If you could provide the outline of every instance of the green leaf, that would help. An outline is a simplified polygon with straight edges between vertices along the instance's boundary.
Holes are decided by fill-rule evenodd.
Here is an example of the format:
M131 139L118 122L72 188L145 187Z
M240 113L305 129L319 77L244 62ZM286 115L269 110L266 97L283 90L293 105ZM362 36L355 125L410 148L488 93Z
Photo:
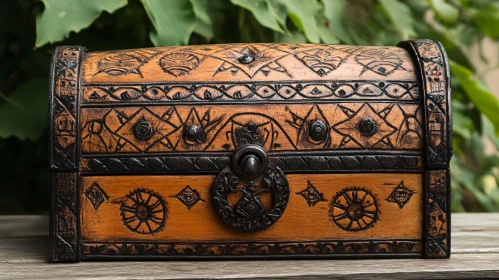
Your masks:
M413 28L413 17L411 11L408 6L404 3L400 2L396 0L380 0L379 2L383 10L390 20L396 29L400 34L401 39L406 40L413 36L417 35Z
M298 30L303 31L309 42L316 43L320 43L320 37L319 28L317 22L316 17L321 9L321 7L317 0L280 0L282 4L286 7L289 16L291 20Z
M459 17L459 10L452 5L445 2L447 1L443 0L427 0L431 7L435 12L438 17L439 18L446 23L452 23L457 21Z
M476 182L477 178L463 163L459 158L454 157L451 161L452 179L455 183L462 186L473 195L473 196L479 203L482 207L488 211L496 211L497 208L489 197L480 191L480 190L477 186L479 182Z
M274 32L274 42L289 43L300 44L307 43L307 40L303 33L296 31L289 33L282 33Z
M499 140L497 136L495 135L494 131L494 127L492 123L491 123L489 119L482 115L481 116L481 122L482 134L488 137L494 144L499 151Z
M285 21L286 15L285 10L283 11L280 7L279 3L275 1L263 0L231 0L232 3L250 11L259 23L263 26L278 32L284 33L282 26Z
M190 1L182 0L160 1L162 0L141 0L148 15L156 31L150 33L150 38L154 45L157 46L184 45L188 43L190 37L196 26L197 20L194 8Z
M452 111L453 131L454 133L466 139L469 139L473 130L473 121L468 117L466 108L463 104L456 100L452 100Z
M329 28L332 33L332 35L341 41L348 44L352 44L351 39L347 31L344 26L344 14L346 13L346 9L348 5L348 0L322 0L324 7L324 15L328 22Z
M196 16L197 21L195 27L194 32L204 37L208 41L213 38L213 27L212 21L210 17L209 11L211 0L189 0L193 6L194 12Z
M497 1L496 3L492 3L487 7L481 8L478 12L473 14L472 17L473 20L484 33L488 36L494 39L499 39L499 4Z
M36 17L36 31L37 33L35 46L38 48L46 44L61 41L70 35L68 34L73 31L77 33L91 25L100 15L104 11L111 13L127 4L127 0L80 0L76 1L60 0L41 0L44 4L45 10Z
M474 77L472 71L450 60L450 68L452 73L456 76L468 97L473 103L493 124L495 128L495 132L496 136L499 135L499 103L496 97L489 91L485 88L479 80Z
M330 29L325 26L319 26L319 33L322 41L327 44L337 44L341 42L333 35L333 33Z
M278 0L267 0L267 5L268 3L271 12L275 17L284 30L287 31L286 25L287 13L286 7Z
M0 123L0 138L16 137L20 139L26 139L37 140L42 134L47 125L48 119L48 87L47 80L38 78L26 81L6 98L4 96L0 109Z

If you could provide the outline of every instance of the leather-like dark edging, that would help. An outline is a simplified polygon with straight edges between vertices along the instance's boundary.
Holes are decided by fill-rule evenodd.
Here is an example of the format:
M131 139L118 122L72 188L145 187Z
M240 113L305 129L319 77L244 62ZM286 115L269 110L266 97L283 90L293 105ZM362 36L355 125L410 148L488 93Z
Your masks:
M53 172L51 178L53 188L52 199L51 227L52 249L52 253L51 260L57 262L66 262L79 261L80 257L79 244L80 244L79 215L78 179L77 172Z
M56 48L51 64L50 84L49 119L50 141L50 161L51 169L61 171L66 171L77 170L78 166L78 117L79 107L78 101L80 64L83 51L83 47L73 46L66 46Z
M79 109L78 94L80 86L79 81L81 59L84 49L78 46L64 46L55 49L51 64L50 80L49 117L50 145L49 152L51 170L52 202L51 223L50 228L53 245L51 259L58 262L80 261L80 236L78 182L79 152L79 134L78 123Z
M425 139L426 155L425 166L429 169L447 169L452 155L452 129L451 106L450 73L446 54L440 43L430 40L403 41L397 45L406 49L413 55L419 69L422 84L420 87L423 92L424 117L426 125Z
M423 226L424 244L423 256L426 258L450 258L451 233L450 229L451 224L450 199L450 170L426 170L425 186Z
M357 171L370 172L423 172L422 158L416 155L394 154L360 155L344 154L342 155L299 155L269 156L269 162L270 166L278 167L287 173L334 172L353 172ZM82 173L89 174L140 174L144 173L171 174L216 174L229 165L229 156L215 156L203 155L193 156L185 155L183 156L163 156L141 157L134 156L84 157L81 161L80 169Z
M423 220L424 250L423 257L428 258L450 258L450 219L451 215L450 202L450 174L449 165L452 154L452 121L451 104L450 73L447 56L441 44L431 40L417 40L401 42L397 45L406 49L412 54L418 65L422 84L420 87L423 92L424 118L425 124L425 166L426 170L424 181Z

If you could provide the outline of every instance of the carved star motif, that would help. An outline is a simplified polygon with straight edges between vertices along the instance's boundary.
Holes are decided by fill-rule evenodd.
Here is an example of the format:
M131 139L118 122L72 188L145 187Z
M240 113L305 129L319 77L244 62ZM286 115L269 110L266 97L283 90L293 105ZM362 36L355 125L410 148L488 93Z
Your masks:
M279 72L285 72L285 70L280 64L273 64L281 58L288 55L288 53L279 50L270 45L239 45L229 49L210 55L224 61L224 62L217 71L218 72L229 70L235 71L240 70L245 73L249 77L253 77L260 71L267 71L275 70ZM241 58L245 58L247 57L251 57L252 61L245 64L241 62ZM268 70L266 66L269 66Z
M302 196L306 200L309 207L315 206L318 202L323 201L328 201L323 197L323 193L321 193L309 182L311 181L307 181L307 188L301 191L296 193L297 194Z
M387 122L386 120L379 116L369 104L365 104L348 119L335 125L333 129L340 134L353 140L363 148L370 148L390 135L394 133L397 129ZM376 125L376 131L371 135L364 135L358 125L365 119L370 119L374 121Z
M145 151L154 144L159 141L163 137L168 135L177 130L177 127L166 120L154 114L147 109L143 108L136 113L119 128L116 132L116 134L122 137L131 143L132 143L141 151ZM141 122L149 123L152 130L152 134L146 139L138 139L136 135L136 125Z

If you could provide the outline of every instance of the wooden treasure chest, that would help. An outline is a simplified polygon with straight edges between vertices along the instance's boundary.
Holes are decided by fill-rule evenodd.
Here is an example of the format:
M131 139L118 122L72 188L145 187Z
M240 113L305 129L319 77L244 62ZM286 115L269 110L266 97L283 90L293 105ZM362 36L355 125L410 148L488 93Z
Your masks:
M90 53L78 46L59 47L55 50L51 71L51 163L53 191L52 235L53 243L52 260L57 261L120 259L211 259L316 258L448 258L450 254L449 164L452 138L449 70L445 52L439 43L428 40L403 41L396 47L374 47L298 44L233 44L154 48Z

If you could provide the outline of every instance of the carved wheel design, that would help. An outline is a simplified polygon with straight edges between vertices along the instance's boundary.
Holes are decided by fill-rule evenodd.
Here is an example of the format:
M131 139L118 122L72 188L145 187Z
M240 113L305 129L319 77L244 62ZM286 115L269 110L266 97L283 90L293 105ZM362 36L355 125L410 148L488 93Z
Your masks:
M123 224L133 232L141 234L149 234L154 235L161 231L164 227L167 216L167 207L166 203L159 195L148 189L136 189L126 196L120 207Z
M337 226L346 231L359 231L367 229L373 226L378 219L378 215L379 213L377 201L373 194L369 191L365 189L357 187L353 187L344 189L336 194L336 196L332 199L330 212L332 219Z
M238 187L240 179L227 167L218 175L214 182L212 189L212 198L214 207L217 214L222 220L226 224L233 228L251 232L258 231L268 228L278 220L284 212L288 202L290 193L287 179L280 168L266 168L261 177L261 186L258 186L257 180L249 180L245 181L242 187ZM272 198L272 204L269 210L266 209L259 195L270 191ZM229 195L238 193L243 194L235 204L229 202Z

